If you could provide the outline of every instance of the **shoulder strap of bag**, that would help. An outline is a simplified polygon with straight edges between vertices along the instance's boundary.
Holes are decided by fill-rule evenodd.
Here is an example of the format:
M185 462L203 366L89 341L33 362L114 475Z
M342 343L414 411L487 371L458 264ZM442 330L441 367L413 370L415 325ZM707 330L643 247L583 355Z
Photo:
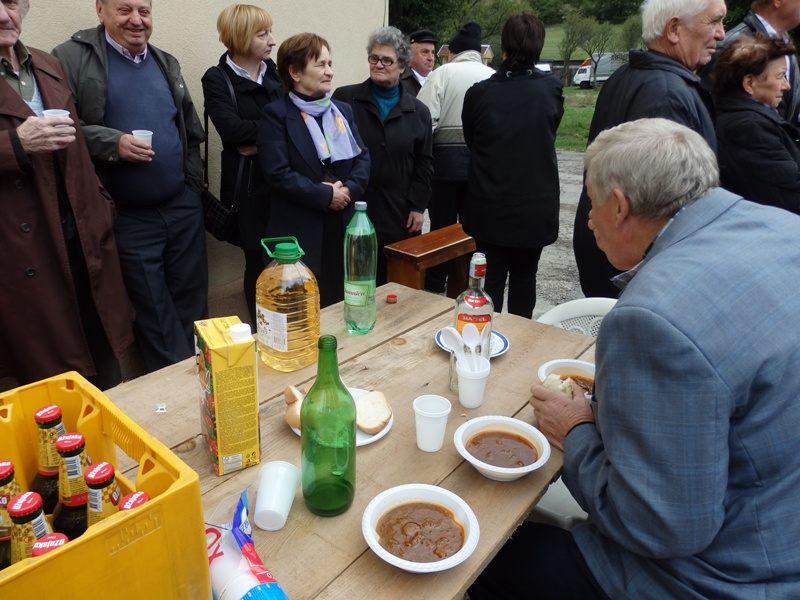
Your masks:
M204 109L204 120L206 135L204 154L204 188L208 189L208 149L209 143L208 130L208 113ZM216 65L223 77L227 85L234 110L238 112L238 105L234 89L231 81L227 73L220 65ZM236 207L241 184L245 156L240 156L240 158L234 196L232 202L232 206Z

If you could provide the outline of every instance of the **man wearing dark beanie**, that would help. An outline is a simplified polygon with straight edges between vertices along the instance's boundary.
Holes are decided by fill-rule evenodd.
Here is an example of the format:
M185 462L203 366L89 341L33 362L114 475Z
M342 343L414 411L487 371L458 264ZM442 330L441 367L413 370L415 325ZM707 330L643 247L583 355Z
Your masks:
M491 76L495 71L483 64L481 49L481 28L478 23L470 22L460 28L449 44L450 60L432 72L418 94L418 99L428 107L432 117L434 168L431 199L428 206L432 231L458 222L460 207L467 194L467 177L469 161L469 151L466 145L462 128L461 114L466 91L474 84ZM436 267L427 271L425 286L427 290L439 293L444 292L446 268Z

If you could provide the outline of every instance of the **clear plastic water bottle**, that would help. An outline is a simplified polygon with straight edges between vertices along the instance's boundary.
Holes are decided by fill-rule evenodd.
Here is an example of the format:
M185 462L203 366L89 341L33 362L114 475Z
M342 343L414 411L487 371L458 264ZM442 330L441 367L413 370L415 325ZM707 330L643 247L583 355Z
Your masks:
M263 239L262 245L273 260L261 274L256 285L257 343L262 361L268 366L281 372L292 372L317 361L318 354L319 322L320 309L319 290L315 276L300 260L303 253L295 237ZM277 242L274 253L267 246L267 242Z
M376 303L375 298L377 259L377 238L374 227L367 214L367 202L360 201L355 203L355 214L346 228L344 246L344 320L349 333L366 334L373 329L376 321Z

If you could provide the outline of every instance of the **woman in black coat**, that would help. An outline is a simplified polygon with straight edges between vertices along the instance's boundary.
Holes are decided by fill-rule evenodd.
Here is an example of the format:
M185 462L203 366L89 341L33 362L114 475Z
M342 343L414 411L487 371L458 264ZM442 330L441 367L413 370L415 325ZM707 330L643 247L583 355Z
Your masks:
M275 42L271 32L272 18L265 10L251 5L231 5L223 10L217 19L217 28L222 42L228 50L221 58L218 65L207 70L202 79L206 111L222 141L220 197L226 201L235 198L238 203L238 244L245 252L244 289L252 326L255 326L255 283L265 266L264 253L259 241L265 236L269 213L269 202L265 183L258 164L256 142L260 117L264 105L283 96L274 62L269 57ZM235 105L231 96L232 87L235 99Z
M268 237L295 236L305 254L302 260L317 278L322 308L344 298L344 231L354 212L354 202L360 200L368 183L370 166L369 153L360 137L350 106L331 99L332 64L328 42L316 34L302 32L282 42L278 54L278 72L287 95L265 107L262 115L257 142L260 163L271 197Z
M466 93L462 114L464 136L471 153L468 174L469 191L462 214L464 230L476 240L477 249L487 256L485 288L498 312L502 310L507 276L509 280L508 312L531 319L536 300L536 274L542 249L557 240L560 196L558 168L554 144L563 111L562 87L558 79L535 68L544 42L544 26L535 15L527 11L510 16L502 28L501 43L504 60L496 74L470 88Z
M713 75L717 118L717 140L721 182L723 187L752 201L785 209L800 215L800 132L782 118L776 109L790 86L786 78L786 57L794 53L794 46L780 39L758 34L756 38L742 35L721 53Z
M367 212L376 230L378 242L378 264L376 286L387 282L387 265L383 250L386 245L420 234L423 222L423 215L429 201L433 168L431 116L427 107L404 89L400 82L400 76L408 66L411 56L411 51L401 32L393 27L384 27L370 34L367 47L370 76L365 82L337 89L332 98L350 103L360 133L370 152L371 167L369 182L364 198L367 202Z

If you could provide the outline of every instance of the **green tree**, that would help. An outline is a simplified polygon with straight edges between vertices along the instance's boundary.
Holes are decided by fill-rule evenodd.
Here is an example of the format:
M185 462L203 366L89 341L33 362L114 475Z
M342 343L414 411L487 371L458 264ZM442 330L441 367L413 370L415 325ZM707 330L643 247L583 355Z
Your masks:
M591 34L593 30L594 24L593 20L576 13L572 13L567 16L563 23L563 37L558 45L559 55L563 63L563 83L568 86L571 82L569 65L572 55L585 41Z
M642 29L642 24L641 15L635 13L626 20L619 31L618 46L619 50L629 50L643 47L643 42L641 37Z
M579 47L585 51L591 59L593 68L592 73L592 85L596 83L597 68L600 56L607 51L611 49L614 38L614 27L609 23L599 23L590 17L589 21L591 24L589 33L583 40Z
M560 0L529 0L530 8L542 21L545 25L549 25L561 23L565 17L564 3Z

